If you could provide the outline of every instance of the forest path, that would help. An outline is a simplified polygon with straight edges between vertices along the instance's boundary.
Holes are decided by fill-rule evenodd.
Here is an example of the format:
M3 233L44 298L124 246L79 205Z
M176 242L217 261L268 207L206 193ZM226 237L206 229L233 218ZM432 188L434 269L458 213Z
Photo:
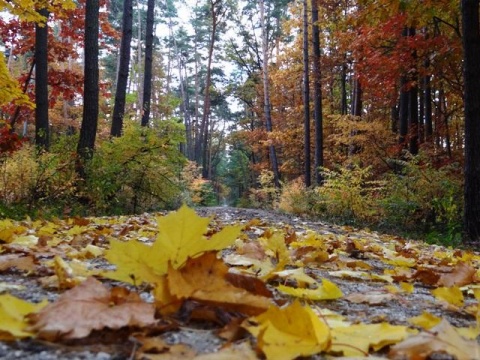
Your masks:
M477 324L474 313L478 303L470 292L464 289L465 299L461 305L453 305L441 301L432 294L433 289L444 286L454 287L465 285L475 287L478 282L479 256L468 251L447 249L440 246L432 246L394 236L382 235L373 232L328 224L264 210L223 207L196 208L197 215L213 218L214 225L219 228L231 224L244 224L243 241L252 245L261 237L274 232L281 232L290 243L309 236L323 242L326 257L321 261L308 257L317 250L312 247L289 249L294 264L302 264L305 274L317 280L328 279L341 289L343 296L334 300L306 300L309 304L336 312L353 324L383 324L411 326L409 319L427 312L440 318L459 328L474 328ZM103 331L94 332L88 338L51 343L33 339L0 342L0 359L58 360L65 359L105 360L110 359L134 359L138 345L127 330ZM225 342L217 335L218 325L202 321L191 321L180 316L174 329L164 331L160 336L170 344L176 343L187 344L198 353L211 353L218 350ZM16 285L6 292L31 302L38 302L45 298L52 302L62 293L57 289L42 286L42 278L51 273L43 267L33 274L14 269L0 270L0 284ZM122 217L123 226L151 221L149 213L140 216ZM92 259L91 264L100 268L109 266L103 259ZM148 292L140 288L142 298L152 299ZM226 262L233 251L227 250L223 255ZM374 356L387 357L387 352L378 351ZM107 280L101 282L118 286L118 283ZM400 283L414 284L411 288L403 287ZM276 297L288 299L287 295L277 293ZM278 285L278 280L268 284L274 288ZM311 359L324 359L323 355L315 355ZM283 283L293 283L285 278ZM289 264L288 269L296 268Z

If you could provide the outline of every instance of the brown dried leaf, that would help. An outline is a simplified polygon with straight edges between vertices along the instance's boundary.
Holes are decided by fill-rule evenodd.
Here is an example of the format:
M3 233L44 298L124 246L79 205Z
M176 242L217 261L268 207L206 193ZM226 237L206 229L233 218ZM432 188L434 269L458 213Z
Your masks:
M446 287L451 287L456 286L460 287L472 283L475 279L476 269L472 266L464 262L460 262L453 268L453 272L442 275L438 281L438 285Z
M91 277L81 284L61 295L56 302L50 304L32 317L33 324L30 330L38 332L39 337L50 340L54 340L59 338L70 339L86 337L94 330L100 330L104 328L118 329L127 326L147 326L155 324L153 305L143 302L137 294L115 290L110 291L99 281Z
M0 255L0 271L6 270L10 268L15 268L26 271L31 271L35 270L36 266L33 256L25 256L18 254L11 254L7 255Z
M447 320L442 320L442 322L427 332L426 331L411 337L392 347L389 354L389 358L396 359L403 359L420 360L429 359L431 354L436 353L446 353L453 356L458 360L471 360L480 358L480 345L475 341L467 340L461 337L457 332L454 327L449 324Z
M208 303L213 303L226 308L242 312L249 315L254 315L266 310L271 303L267 297L252 294L245 290L234 286L227 280L228 267L220 260L216 259L216 252L209 252L195 259L189 259L186 264L182 269L176 270L170 267L168 271L167 279L171 295L181 299L191 299Z

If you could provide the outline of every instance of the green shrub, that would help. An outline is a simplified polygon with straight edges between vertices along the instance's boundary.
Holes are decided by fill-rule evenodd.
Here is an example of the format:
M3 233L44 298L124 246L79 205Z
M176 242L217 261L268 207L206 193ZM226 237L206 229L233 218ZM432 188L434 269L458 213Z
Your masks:
M433 242L434 234L441 238L446 234L452 239L458 238L461 232L463 197L462 183L459 179L459 167L455 164L437 169L427 163L423 165L417 158L407 162L402 162L402 171L398 174L390 174L386 176L386 191L380 204L385 214L385 223L392 227L396 226L406 230L419 230L427 234L431 232L430 237Z
M131 121L125 124L123 136L100 143L96 150L92 160L87 166L86 184L84 184L83 195L90 199L91 203L98 213L114 214L119 213L134 213L175 207L179 203L182 190L180 176L185 160L178 149L183 137L183 130L182 126L172 121L161 121L155 129L145 128Z
M371 167L362 168L353 164L350 168L341 168L336 171L326 169L322 169L322 175L324 180L323 184L315 189L315 200L313 212L331 219L344 222L375 223L381 215L378 206L378 199L382 192L385 185L382 181L371 180Z
M75 156L65 144L54 148L49 152L39 152L32 144L24 144L22 148L8 156L3 158L0 164L0 197L1 209L0 217L21 217L27 215L35 216L40 213L44 216L57 216L70 211L76 190L75 185L77 178L75 171Z

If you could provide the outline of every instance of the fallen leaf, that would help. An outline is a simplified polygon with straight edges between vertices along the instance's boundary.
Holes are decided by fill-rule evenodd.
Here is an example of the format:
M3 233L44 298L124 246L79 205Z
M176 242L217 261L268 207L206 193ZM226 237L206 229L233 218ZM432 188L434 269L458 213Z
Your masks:
M331 330L332 338L332 345L330 351L334 353L343 353L344 356L359 356L368 354L371 347L375 352L388 345L395 344L405 339L408 335L408 328L404 326L394 326L384 322L379 324L356 324L345 327L334 328Z
M10 268L16 268L20 270L29 271L33 271L36 267L33 256L27 256L16 254L9 254L7 255L0 255L0 271L6 270Z
M322 284L316 284L318 288L314 289L296 288L284 285L280 285L276 287L280 292L297 297L312 300L331 300L343 297L342 291L332 282L326 279L322 279Z
M195 211L184 205L177 212L173 212L166 216L158 218L158 223L159 233L151 251L157 254L165 254L172 268L177 269L184 265L188 258L196 257L206 252L216 250L221 250L233 244L235 240L239 235L243 227L239 225L225 227L219 232L214 234L211 238L207 239L204 235L207 231L207 227L210 221L210 218L203 218L197 215Z
M31 303L15 297L9 294L0 295L0 340L13 340L32 336L35 334L28 330L28 323L25 319L26 315L36 312L48 304L48 300L37 304Z
M106 271L102 275L108 278L121 281L132 284L140 285L144 282L151 283L155 283L162 274L166 273L167 267L167 262L165 258L161 259L156 259L152 252L152 247L137 241L128 241L126 242L113 239L110 242L110 247L106 252L105 257L110 263L114 264L118 267L114 272Z
M225 308L241 312L250 315L255 315L267 309L271 303L268 297L253 294L242 288L235 287L227 280L228 268L223 262L216 257L216 252L208 252L200 257L193 259L189 259L186 264L182 269L176 270L171 267L168 271L167 277L168 285L168 290L172 296L181 299L191 299L208 303L213 303Z
M438 325L426 332L422 332L419 334L408 338L402 342L392 347L389 353L389 357L396 359L405 358L417 360L421 360L428 359L431 354L436 353L446 353L455 357L456 360L467 360L480 359L480 347L476 341L463 339L457 332L454 327L449 324L447 320L442 320Z
M33 324L29 330L37 332L39 337L50 340L61 338L70 339L81 338L89 335L92 330L100 330L104 328L118 329L127 326L146 326L155 324L154 314L155 310L153 305L143 302L136 293L125 292L123 296L118 296L118 291L110 290L97 280L91 277L81 284L72 289L65 292L55 302L50 304L37 313L31 316Z
M300 356L307 356L319 353L329 348L331 337L329 328L315 313L309 306L302 306L298 300L284 308L279 308L275 306L270 307L267 311L256 317L247 319L244 326L251 333L257 338L257 344L261 351L265 354L267 359L278 360L287 360L294 359Z
M288 269L274 272L273 274L282 278L291 279L295 280L297 282L297 286L299 287L303 287L306 285L312 285L316 283L317 281L313 278L305 273L305 272L304 268L297 268L295 269Z
M438 325L442 320L441 318L434 315L430 313L424 311L421 315L407 319L407 320L410 324L418 326L427 330L428 330Z
M451 287L456 286L460 287L472 283L475 279L476 269L472 266L464 262L460 262L454 267L453 272L441 275L438 281L438 285L446 287Z
M464 300L463 294L461 290L457 287L440 287L431 291L435 298L456 306L463 306Z

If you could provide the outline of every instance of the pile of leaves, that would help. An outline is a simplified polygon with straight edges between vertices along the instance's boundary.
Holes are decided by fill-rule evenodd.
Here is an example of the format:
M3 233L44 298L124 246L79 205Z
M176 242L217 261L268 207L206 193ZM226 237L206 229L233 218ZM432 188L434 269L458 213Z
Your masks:
M87 338L101 344L113 333L117 338L126 339L133 359L294 359L298 357L349 358L429 359L441 356L463 360L480 358L480 347L476 339L480 333L480 255L470 251L443 248L369 232L324 226L313 230L300 224L268 224L257 218L226 225L213 219L198 216L195 211L184 206L174 213L108 218L73 218L51 222L26 220L22 222L0 220L0 341L4 343L33 340L52 344L81 345ZM187 329L201 329L214 334L218 341L204 346L183 341L171 334L180 334ZM52 296L42 301L27 301L32 290L10 280L21 277L33 279Z

